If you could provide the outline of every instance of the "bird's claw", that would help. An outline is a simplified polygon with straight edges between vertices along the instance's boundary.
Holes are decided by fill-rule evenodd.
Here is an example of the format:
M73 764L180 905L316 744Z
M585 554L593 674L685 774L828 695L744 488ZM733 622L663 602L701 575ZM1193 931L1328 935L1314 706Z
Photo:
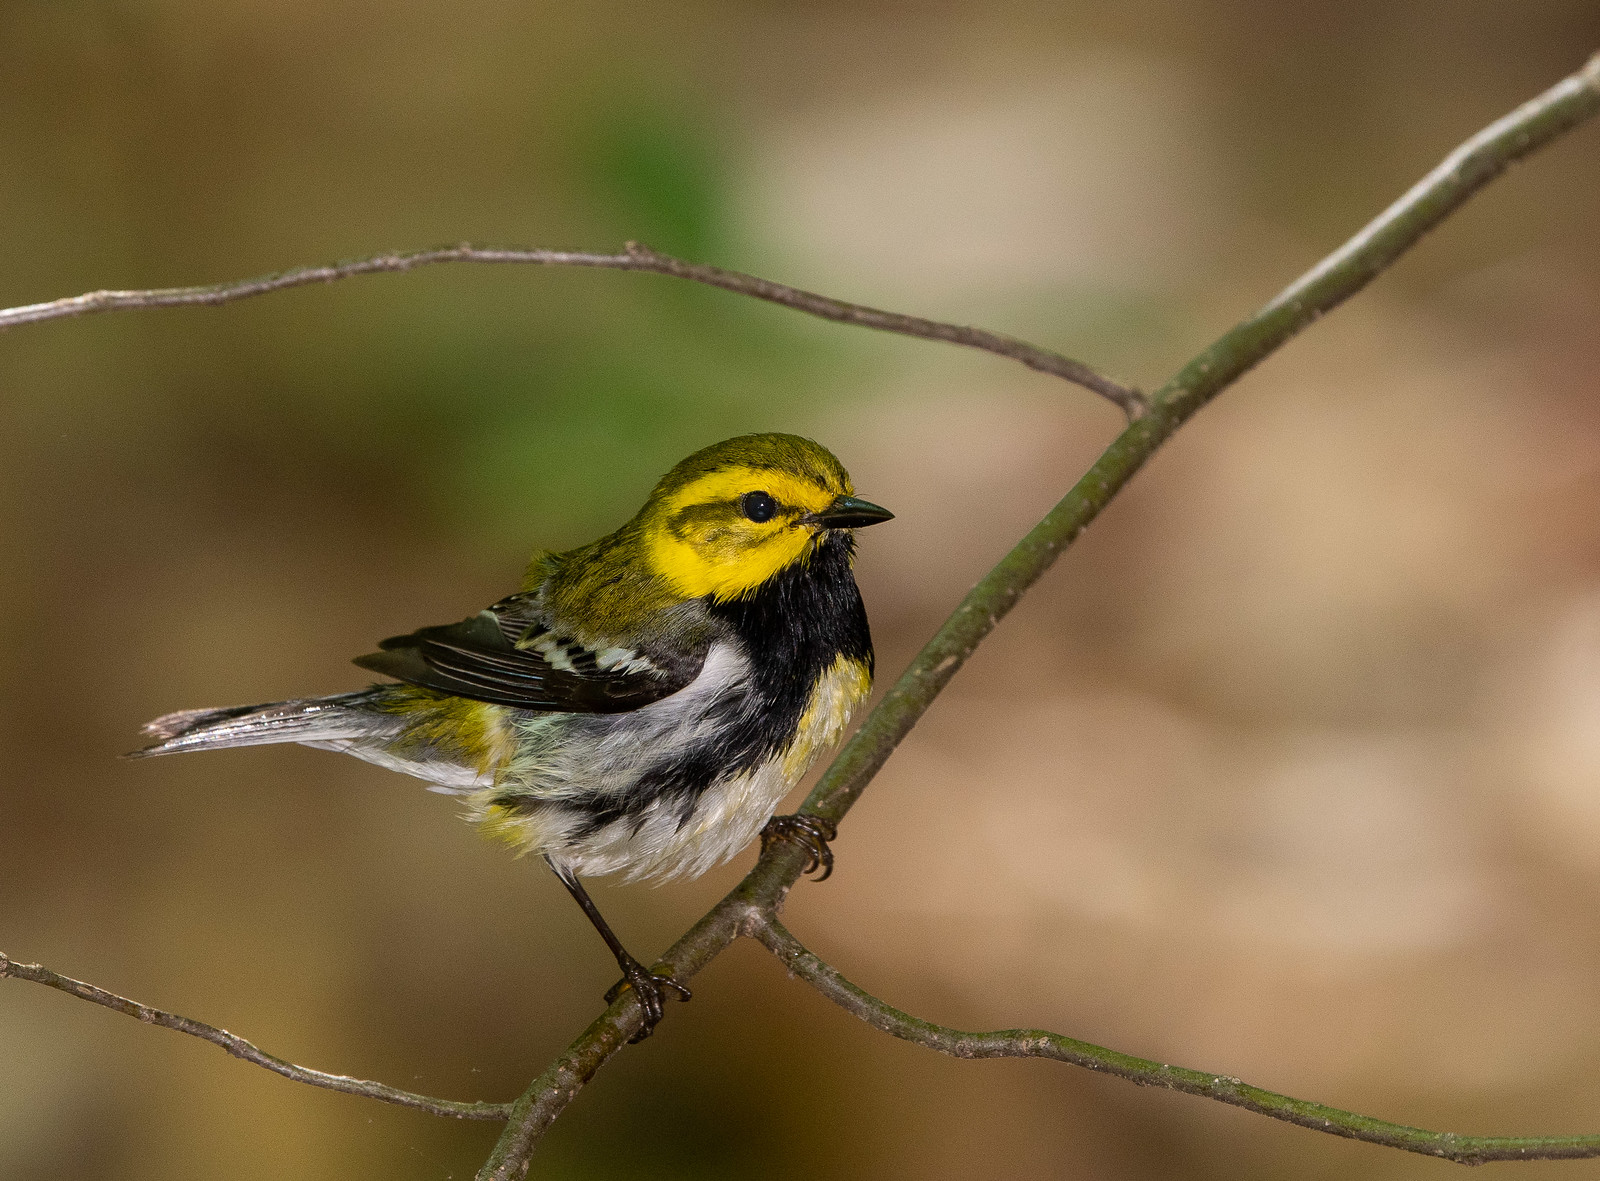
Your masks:
M630 1043L636 1043L648 1038L664 1015L665 994L669 991L675 993L682 1002L692 1000L692 991L669 975L655 974L642 964L630 957L628 961L621 963L625 976L609 989L604 998L608 1004L614 1002L625 989L631 988L639 1000L643 1019L642 1027L630 1039Z
M825 881L833 872L834 856L829 843L837 837L837 828L834 823L823 818L802 814L776 815L764 826L760 834L763 853L774 840L788 840L799 844L807 854L808 860L803 872L808 874L822 870L816 881Z

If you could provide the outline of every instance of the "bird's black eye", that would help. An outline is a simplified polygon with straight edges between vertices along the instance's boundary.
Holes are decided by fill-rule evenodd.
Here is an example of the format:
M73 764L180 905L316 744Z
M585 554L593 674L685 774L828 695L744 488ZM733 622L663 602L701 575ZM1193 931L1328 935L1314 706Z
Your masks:
M740 496L740 504L743 514L752 521L759 523L768 521L777 513L777 502L766 491L753 491Z

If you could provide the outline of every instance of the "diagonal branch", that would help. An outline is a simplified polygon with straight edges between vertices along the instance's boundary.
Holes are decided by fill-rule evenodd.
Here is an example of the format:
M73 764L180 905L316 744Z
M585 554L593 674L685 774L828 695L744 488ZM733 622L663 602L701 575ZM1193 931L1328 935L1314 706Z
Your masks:
M1544 146L1600 110L1600 57L1579 72L1476 135L1345 245L1190 362L1149 401L1067 358L996 334L850 304L736 272L684 262L632 244L616 255L462 246L390 255L209 287L95 293L0 312L0 328L118 308L220 304L285 288L445 262L502 262L646 271L689 279L840 322L990 351L1093 389L1123 407L1132 422L1049 514L971 591L840 753L803 806L812 815L837 822L976 647L1166 440L1205 403L1325 312L1358 291L1510 164ZM949 1036L978 1056L1001 1045L984 1039L1038 1039L1034 1052L1228 1102L1309 1127L1466 1161L1600 1154L1600 1136L1525 1140L1456 1137L1411 1129L1273 1094L1233 1080L1166 1067L1050 1034L1022 1032L969 1035L916 1021L855 989L783 934L773 918L806 865L806 854L796 846L775 841L740 884L670 949L659 966L683 980L695 974L742 933L798 950L789 961L809 969L839 995L869 1008L889 1032ZM35 965L20 965L0 955L0 975L42 983L154 1024L192 1034L296 1081L461 1118L507 1119L507 1126L480 1178L522 1177L537 1139L579 1091L640 1026L639 1006L625 991L514 1104L458 1103L294 1066L223 1030L134 1002Z
M631 242L617 254L522 248L483 247L466 244L409 252L397 252L226 283L158 289L117 291L105 290L0 311L0 330L20 325L111 310L223 304L276 291L371 274L402 272L433 264L465 262L579 267L650 272L684 279L770 302L835 322L968 347L1002 356L1091 390L1118 406L1131 421L1143 413L1146 401L1140 392L1103 376L1082 362L998 333L850 303L736 271L684 261Z
M1055 1033L1030 1028L971 1033L932 1023L904 1012L860 988L797 941L777 919L768 919L757 928L755 937L789 970L842 1009L881 1031L947 1055L963 1059L1046 1058L1113 1075L1141 1086L1155 1086L1207 1098L1317 1131L1470 1165L1513 1160L1585 1159L1600 1156L1600 1135L1541 1137L1464 1136L1410 1127L1272 1092L1233 1078L1147 1060Z
M1600 58L1597 54L1586 66L1468 140L1400 199L1261 309L1202 351L1151 397L1149 411L1114 440L1061 502L974 587L840 753L806 801L803 809L837 823L894 749L991 630L1168 438L1207 402L1316 319L1349 298L1513 162L1537 150L1600 111Z
M127 999L85 982L63 976L38 964L19 964L0 953L0 978L12 978L36 982L135 1018L145 1023L182 1032L217 1045L233 1056L265 1068L297 1082L422 1110L434 1115L481 1120L505 1120L511 1111L511 1104L453 1101L413 1093L379 1083L302 1067L264 1052L250 1042L219 1028Z
M516 1181L525 1176L536 1142L606 1062L641 1028L641 1011L631 990L625 990L514 1103L505 1129L491 1155L477 1175L477 1181ZM755 869L669 949L652 969L684 982L694 976L741 935L751 935L779 905L807 863L807 854L796 844L775 841L762 854Z
M976 585L853 735L807 798L802 811L838 823L884 763L977 646L1165 441L1199 408L1314 320L1358 291L1504 169L1600 112L1600 60L1597 55L1585 67L1474 136L1339 249L1188 363L1151 400L1148 412L1131 423L1053 510ZM637 1005L626 991L557 1061L582 1064L579 1070L539 1076L519 1100L494 1153L479 1174L479 1181L524 1177L536 1139L625 1040L640 1024ZM738 934L754 934L775 913L807 862L798 846L774 841L740 885L671 948L658 966L683 979L716 955Z

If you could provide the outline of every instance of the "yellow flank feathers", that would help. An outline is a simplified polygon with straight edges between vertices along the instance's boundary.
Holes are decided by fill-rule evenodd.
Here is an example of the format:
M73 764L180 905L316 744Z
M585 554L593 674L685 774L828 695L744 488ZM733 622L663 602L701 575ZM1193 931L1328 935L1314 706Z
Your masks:
M805 711L799 721L793 743L782 754L785 775L791 785L803 775L818 754L839 739L857 707L870 693L873 675L863 660L840 656L818 681Z
M657 509L645 533L649 560L657 573L685 598L711 597L722 602L749 594L782 570L808 558L817 532L801 518L824 511L837 496L853 493L847 477L833 488L782 470L740 465L708 473L672 493ZM753 492L764 492L777 502L777 513L765 522L749 520L738 509L740 496Z
M482 834L511 848L519 858L541 846L540 826L526 813L506 804L497 803L479 804L476 800L467 817L476 822Z
M507 721L508 709L502 706L441 693L430 689L406 686L395 688L385 710L404 719L405 727L396 745L419 753L431 752L470 766L479 776L487 776L498 770L514 751L514 735Z
M522 854L541 853L607 941L644 1016L637 1041L661 1018L665 996L689 994L672 978L654 974L621 947L579 880L619 872L629 880L695 877L732 857L764 833L775 809L822 751L837 741L870 690L873 649L864 607L853 576L854 531L892 518L888 510L856 498L839 459L813 441L786 433L745 435L700 449L663 476L636 515L607 536L563 553L535 553L520 590L465 620L390 638L356 663L399 682L331 696L165 715L145 727L155 741L141 755L285 741L340 751L429 782L436 790L460 797L483 833ZM831 862L821 826L786 824L770 832L805 837L814 869Z

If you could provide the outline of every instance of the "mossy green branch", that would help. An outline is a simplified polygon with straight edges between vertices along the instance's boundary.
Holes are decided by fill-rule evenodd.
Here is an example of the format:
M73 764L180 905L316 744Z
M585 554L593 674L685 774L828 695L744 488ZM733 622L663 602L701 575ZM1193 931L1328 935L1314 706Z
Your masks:
M1598 55L1586 67L1469 139L1392 206L1255 314L1198 354L1149 400L1149 411L1133 420L1059 503L977 584L882 699L808 796L801 811L838 823L886 760L985 637L1168 438L1204 404L1321 315L1357 292L1504 169L1600 112L1600 60ZM562 1056L581 1069L536 1079L522 1097L479 1181L507 1181L524 1175L536 1138L639 1025L638 1008L625 992ZM807 861L798 847L775 843L734 891L671 948L657 967L685 980L741 934L756 936L767 928ZM1251 1109L1285 1118L1333 1134L1383 1142L1362 1129L1400 1127L1193 1071L1194 1080L1216 1078L1213 1091L1192 1090L1230 1103L1247 1094L1260 1101ZM1600 1154L1600 1139L1578 1138L1471 1141L1513 1146L1515 1159ZM1130 1064L1143 1061L1105 1051Z
M1600 54L1579 71L1468 139L1383 213L1250 317L1199 353L1150 398L1147 413L1130 424L1059 503L971 591L919 654L829 769L801 809L837 822L912 726L996 624L1106 506L1169 436L1210 400L1312 322L1358 292L1425 235L1513 163L1539 149L1600 111Z
M762 923L755 936L792 974L810 984L831 1001L878 1030L950 1056L967 1059L1045 1058L1116 1076L1140 1086L1155 1086L1210 1099L1317 1131L1465 1164L1483 1164L1491 1161L1573 1159L1600 1156L1600 1135L1545 1137L1465 1136L1410 1127L1272 1092L1232 1077L1156 1062L1048 1031L1027 1028L972 1033L954 1029L907 1014L858 987L798 942L775 918Z
M977 646L1167 439L1203 405L1317 318L1352 296L1503 170L1600 111L1600 58L1471 138L1379 217L1260 310L1205 349L1149 399L1060 354L990 332L855 305L750 276L674 259L633 245L615 255L460 246L389 255L215 286L97 293L0 311L0 328L117 309L221 304L293 287L448 262L515 263L648 271L707 284L830 320L989 351L1091 389L1121 407L1132 422L1054 508L978 583L898 679L820 780L801 810L837 823ZM774 917L808 861L800 847L776 841L739 885L670 948L657 967L687 980L741 935L759 938L803 977L880 1029L963 1057L1044 1056L1226 1102L1325 1132L1465 1162L1600 1156L1600 1136L1519 1138L1463 1137L1406 1127L1269 1092L1231 1078L1167 1066L1042 1031L967 1034L913 1018L860 990L791 940ZM187 1032L292 1079L456 1117L510 1118L480 1179L522 1178L539 1136L640 1026L639 1008L626 990L512 1105L452 1102L292 1065L229 1033L0 956L0 976L32 980L158 1025Z

